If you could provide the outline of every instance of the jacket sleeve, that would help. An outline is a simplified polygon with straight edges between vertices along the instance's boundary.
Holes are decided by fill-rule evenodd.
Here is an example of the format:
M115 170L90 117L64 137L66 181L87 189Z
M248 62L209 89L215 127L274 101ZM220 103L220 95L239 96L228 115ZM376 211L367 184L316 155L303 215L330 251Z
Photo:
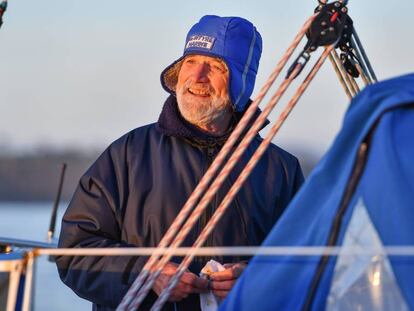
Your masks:
M126 138L116 142L107 149L98 159L81 179L62 221L59 243L59 248L79 248L86 247L101 248L134 247L121 239L122 213L128 194L127 142ZM100 305L108 306L113 308L117 306L146 261L146 257L110 256L103 257L77 256L58 256L56 260L61 280L81 297Z

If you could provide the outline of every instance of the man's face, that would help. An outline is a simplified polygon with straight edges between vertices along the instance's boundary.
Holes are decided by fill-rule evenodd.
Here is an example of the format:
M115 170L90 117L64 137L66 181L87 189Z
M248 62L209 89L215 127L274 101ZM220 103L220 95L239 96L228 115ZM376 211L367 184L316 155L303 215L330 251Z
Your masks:
M213 121L218 121L223 114L231 113L231 108L228 93L228 85L229 73L226 64L218 58L200 55L190 55L183 60L181 68L178 75L178 79L176 87L176 91L178 106L181 113L186 120L196 125L203 125L211 123Z

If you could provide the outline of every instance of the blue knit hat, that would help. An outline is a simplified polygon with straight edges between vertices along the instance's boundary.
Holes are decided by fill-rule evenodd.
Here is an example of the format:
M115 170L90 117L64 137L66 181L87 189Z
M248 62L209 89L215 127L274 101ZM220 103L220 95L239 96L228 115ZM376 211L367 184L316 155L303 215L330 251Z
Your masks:
M226 64L229 70L229 93L232 105L236 111L244 111L254 87L257 72L262 49L262 40L260 35L252 23L243 18L235 17L223 17L208 15L201 18L199 22L192 27L187 35L183 56L167 67L161 74L161 84L166 91L174 95L178 76L177 66L180 66L183 59L186 55L198 54L217 57L223 60Z

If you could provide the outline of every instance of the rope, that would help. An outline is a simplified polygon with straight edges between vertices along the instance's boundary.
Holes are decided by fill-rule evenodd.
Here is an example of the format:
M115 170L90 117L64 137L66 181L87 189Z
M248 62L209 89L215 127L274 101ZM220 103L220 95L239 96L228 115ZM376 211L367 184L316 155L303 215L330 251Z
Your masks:
M263 111L255 123L248 132L220 173L208 190L205 195L180 231L170 247L174 248L180 246L190 231L195 225L210 201L214 196L238 161L265 121L267 117L273 109L292 81L295 76L300 70L301 65L298 65L291 75L289 79L285 80L270 101L267 107ZM171 257L170 255L166 255L161 260L156 270L150 277L141 291L139 291L134 301L133 308L136 309L146 296L151 288L153 284L162 271L163 267L167 264Z
M348 76L354 89L355 89L357 95L360 91L360 89L354 77L348 74Z
M308 19L294 39L282 58L279 62L266 83L262 88L257 97L251 104L229 138L204 176L195 189L159 244L159 247L164 247L168 245L180 229L181 225L185 220L198 200L206 189L215 174L225 159L235 143L248 124L251 118L256 111L258 106L284 67L299 43L302 39L310 25L316 16L316 14ZM151 256L116 310L125 310L126 308L136 296L136 294L144 284L148 276L151 269L158 260L158 256ZM265 112L264 110L254 124L261 122L260 126L256 126L257 130L255 135L267 118L263 117ZM224 181L230 171L225 166L219 175ZM155 278L152 276L151 286L146 285L146 293L150 289ZM219 187L215 187L210 193L210 200L214 195L213 191L217 191ZM204 204L206 206L210 202L206 200L202 200L198 205ZM157 270L161 271L163 266L158 265ZM244 144L245 149L248 144ZM244 152L244 148L240 153ZM235 162L230 164L235 165ZM138 299L135 299L135 304Z
M337 64L339 69L341 72L343 77L351 92L352 97L354 97L358 92L355 88L353 83L351 82L351 78L344 68L341 64L341 61L336 51L334 49L332 52L332 55L334 59Z
M331 52L329 55L329 59L339 80L345 92L349 99L350 101L352 98L353 97L349 88L345 81L339 66L338 65L335 60L335 59Z
M193 226L235 165L253 138L260 129L266 118L292 81L301 70L301 64L296 64L294 68L295 74L288 74L288 78L284 81L275 94L268 105L261 114L216 178L206 192L185 224L180 228L192 207L201 196L214 176L227 155L251 118L250 114L247 122L241 127L236 127L235 133L239 129L238 135L230 136L235 138L231 144L227 144L222 148L229 146L224 154L223 158L219 158L222 154L218 155L217 165L202 178L201 187L197 187L184 207L185 213L180 213L172 226L173 230L167 233L168 238L160 242L160 246L167 246L171 241L174 234L180 230L170 247L175 248L179 247ZM217 223L221 216L219 209L223 205L223 213L229 205L267 147L289 114L328 55L332 53L331 60L337 61L337 68L342 74L344 85L347 84L348 96L356 95L359 91L359 87L355 80L350 77L338 60L338 56L334 50L334 45L330 45L324 52L296 93L280 116L278 121L272 129L272 135L268 141L269 134L264 140L235 183L193 246L197 248L203 244L207 236ZM152 256L116 310L124 310L129 305L128 310L136 309L144 299L165 265L172 256L167 254L158 262L158 255ZM194 257L191 252L183 260L176 275L171 279L169 285L163 292L151 310L159 310L168 298L171 291ZM265 84L264 88L266 93L272 84ZM258 98L255 109L263 97ZM285 53L286 62L288 58ZM208 182L203 183L204 179ZM211 228L208 227L211 222Z
M40 256L146 256L154 254L160 255L165 254L169 254L175 256L185 256L191 252L195 256L253 256L257 255L266 256L324 256L322 255L336 256L340 254L351 255L364 255L381 254L389 256L414 256L414 246L387 246L380 249L367 247L349 247L333 246L329 247L321 246L280 247L274 246L253 246L241 246L237 247L210 247L194 248L190 247L170 248L146 247L148 248L55 248L57 249L44 248L34 249L33 253L35 257Z
M285 121L288 116L316 74L329 54L333 49L335 45L331 45L326 48L310 72L280 115L278 120L272 128L266 137L262 142L225 197L222 202L213 215L192 247L199 248L205 241L212 230L220 219L243 184L271 142L271 141ZM193 252L191 251L182 261L175 275L170 279L169 284L163 291L151 309L155 311L160 310L169 297L171 292L178 282L182 275L186 270L194 257Z

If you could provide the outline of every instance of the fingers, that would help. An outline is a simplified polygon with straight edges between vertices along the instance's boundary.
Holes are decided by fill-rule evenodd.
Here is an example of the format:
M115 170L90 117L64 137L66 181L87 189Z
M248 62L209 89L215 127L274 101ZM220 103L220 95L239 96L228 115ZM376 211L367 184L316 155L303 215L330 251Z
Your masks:
M172 291L168 301L172 302L179 301L187 297L192 293L206 293L210 288L217 297L223 298L226 297L228 293L234 285L236 281L246 266L246 263L233 263L224 265L225 269L224 271L216 272L210 274L210 286L208 280L199 277L193 273L187 271L182 274L180 280ZM170 280L177 271L178 265L169 262L164 268L162 272L155 282L153 288L158 295L167 287Z
M204 279L199 277L193 273L189 272L184 272L179 281L189 285L199 290L207 290L208 285L208 281ZM171 276L171 277L177 272L178 266L177 264L173 263L167 263L162 272L162 274Z
M236 279L232 279L234 280L222 281L212 281L210 284L210 288L214 291L230 291L236 281Z
M172 290L169 298L168 301L179 301L185 298L191 293L192 293L192 289L191 285L186 284L182 282L178 282L178 283L173 290ZM163 274L158 277L153 286L153 289L156 293L159 296L162 292L168 285L171 278L171 276L169 275L163 275Z
M192 284L185 283L180 280L172 291L170 297L169 301L179 301L185 298L190 294L195 293L205 293L209 290L207 290L207 285L203 288L194 287ZM168 286L168 281L167 281L164 286L164 287ZM190 277L188 277L187 275L186 279ZM189 278L192 279L193 279L193 277Z
M225 270L218 272L213 273L209 275L211 282L210 287L215 296L222 298L225 298L234 285L238 278L246 267L247 265L244 261L239 263L232 263L223 265Z
M208 288L208 280L201 278L190 272L185 272L182 276L180 280L182 282L189 285L195 289L196 290L198 290L202 292L206 292Z
M187 296L193 292L193 291L191 286L183 283L181 282L180 281L172 291L170 297L171 300L169 301L179 301L183 299L189 297Z
M218 272L211 273L209 276L211 281L222 281L231 280L235 278L232 268L231 268Z
M233 264L225 264L224 266L226 269L222 271L218 272L213 272L215 273L210 274L210 279L214 281L221 281L237 279L241 274L247 265L244 263L235 263Z
M167 275L173 275L177 271L178 265L174 263L170 262L168 262L163 268L161 273Z
M179 301L185 298L192 293L204 293L208 291L208 281L199 277L194 274L190 272L184 272L179 281L173 290L172 290L168 301L172 302ZM154 283L153 288L157 295L159 296L164 289L168 286L170 280L177 271L178 265L172 263L168 263L164 268Z
M228 294L234 285L236 281L236 279L232 279L234 280L225 281L211 282L210 287L214 295L220 298L225 298Z

